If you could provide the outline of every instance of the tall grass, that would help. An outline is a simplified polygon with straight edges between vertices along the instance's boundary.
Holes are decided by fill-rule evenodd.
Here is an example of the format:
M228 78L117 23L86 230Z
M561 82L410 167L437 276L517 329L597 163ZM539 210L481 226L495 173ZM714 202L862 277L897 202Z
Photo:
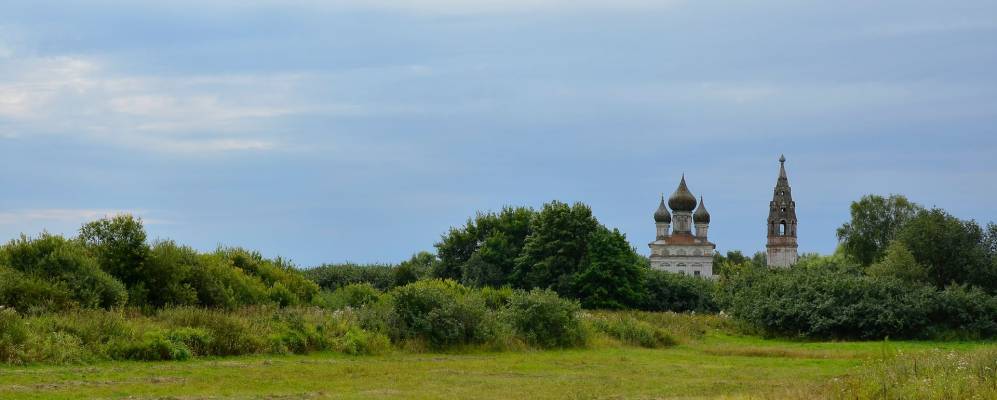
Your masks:
M913 353L894 352L884 348L884 354L866 365L857 373L846 377L833 380L824 392L829 399L936 399L940 400L963 399L997 399L997 346L989 346L984 348L966 352L935 350Z

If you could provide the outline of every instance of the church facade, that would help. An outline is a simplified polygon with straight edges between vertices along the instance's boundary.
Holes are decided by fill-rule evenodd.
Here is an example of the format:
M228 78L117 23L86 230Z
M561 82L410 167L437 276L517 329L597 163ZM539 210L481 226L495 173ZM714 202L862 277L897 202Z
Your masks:
M797 226L797 218L795 210L795 202L792 197L792 190L789 184L785 168L786 157L781 156L779 174L773 193L773 198L771 202L767 224L767 242L766 247L767 263L769 267L785 268L795 264L798 259Z
M654 214L656 229L656 240L648 244L651 250L650 263L652 268L676 273L711 278L713 274L713 256L716 246L708 240L708 233L710 218L701 197L697 205L697 199L689 190L683 175L678 187L668 200L667 208L663 194L658 208Z

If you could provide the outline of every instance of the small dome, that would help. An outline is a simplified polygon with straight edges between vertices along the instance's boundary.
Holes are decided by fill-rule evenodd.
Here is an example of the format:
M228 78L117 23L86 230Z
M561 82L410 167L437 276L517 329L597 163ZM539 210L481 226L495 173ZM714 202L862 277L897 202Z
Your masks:
M679 212L691 212L696 208L697 202L693 194L688 189L683 175L679 185L675 192L670 197L668 201L668 206L673 210Z
M654 219L656 223L671 223L671 215L666 206L663 195L662 195L660 204L654 214Z
M706 209L702 197L701 197L698 208L693 216L694 223L698 223L709 224L710 222L710 215Z

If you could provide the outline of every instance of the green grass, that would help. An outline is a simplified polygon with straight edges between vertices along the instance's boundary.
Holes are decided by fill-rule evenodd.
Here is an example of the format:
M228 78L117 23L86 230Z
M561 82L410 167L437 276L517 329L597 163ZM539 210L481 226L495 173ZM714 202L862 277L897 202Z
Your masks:
M835 378L861 375L864 366L883 356L884 350L914 353L944 349L958 352L993 346L984 343L892 342L799 342L709 334L699 340L660 350L622 346L608 338L584 350L451 354L412 354L399 352L378 356L349 356L331 353L319 353L303 356L254 356L196 360L184 362L106 362L83 366L56 366L0 367L0 399L136 398L306 398L464 398L487 399L523 398L544 399L579 398L798 398L821 394Z

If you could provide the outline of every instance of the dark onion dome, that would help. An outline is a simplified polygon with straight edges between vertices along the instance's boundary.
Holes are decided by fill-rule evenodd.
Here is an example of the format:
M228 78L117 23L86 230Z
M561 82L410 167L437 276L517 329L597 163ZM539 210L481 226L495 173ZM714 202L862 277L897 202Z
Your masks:
M702 196L700 199L699 206L693 216L694 223L709 224L710 222L710 215L705 208L705 204L703 201Z
M682 178L678 187L674 193L670 197L668 201L668 206L673 210L677 212L691 212L696 208L697 202L693 194L689 190L686 184L683 173Z
M671 215L667 208L665 204L664 198L662 193L660 204L654 214L654 219L656 223L671 223Z

